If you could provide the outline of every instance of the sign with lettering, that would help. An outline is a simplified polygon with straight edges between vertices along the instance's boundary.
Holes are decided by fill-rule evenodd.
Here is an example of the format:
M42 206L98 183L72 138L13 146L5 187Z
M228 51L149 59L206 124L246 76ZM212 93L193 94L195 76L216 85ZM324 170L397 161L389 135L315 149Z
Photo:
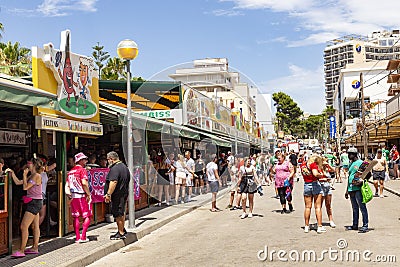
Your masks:
M154 118L161 119L173 118L172 113L171 115L171 110L154 110L150 111L136 111L134 112L145 116Z
M109 171L109 169L107 168L94 168L87 171L89 181L89 189L91 193L92 203L95 203L104 202L104 187L106 182L106 178Z
M91 123L83 122L72 120L56 118L47 117L43 116L35 116L35 125L36 129L50 130L68 132L84 134L97 135L103 135L103 126L100 124Z
M5 131L1 131L0 129L0 142L1 144L18 145L26 145L26 136L25 132L19 132Z

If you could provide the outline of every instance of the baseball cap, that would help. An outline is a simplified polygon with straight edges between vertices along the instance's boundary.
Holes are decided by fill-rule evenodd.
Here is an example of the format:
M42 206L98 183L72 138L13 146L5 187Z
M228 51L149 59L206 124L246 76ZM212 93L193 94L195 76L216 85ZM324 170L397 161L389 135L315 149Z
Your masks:
M358 153L358 152L357 148L353 147L351 147L346 151L349 153Z
M83 153L81 152L77 154L74 156L75 163L76 163L83 159L88 159L88 157Z

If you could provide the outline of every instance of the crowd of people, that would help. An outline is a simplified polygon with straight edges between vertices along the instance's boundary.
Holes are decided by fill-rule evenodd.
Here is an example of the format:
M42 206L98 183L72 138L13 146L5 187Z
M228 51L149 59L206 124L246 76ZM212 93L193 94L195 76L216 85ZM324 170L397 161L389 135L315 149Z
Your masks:
M169 153L161 154L156 163L149 159L147 163L147 171L149 194L159 201L155 206L168 205L176 205L191 201L193 195L211 193L211 212L222 211L217 206L217 195L219 188L230 185L230 197L227 209L243 211L239 219L252 218L254 210L254 195L258 193L263 196L262 186L274 186L275 198L279 199L281 207L276 210L282 214L288 214L294 212L293 191L301 176L304 181L303 189L304 209L304 232L308 233L311 229L310 220L313 204L317 223L316 232L320 234L327 231L322 222L322 209L325 208L330 227L335 229L332 207L332 192L335 188L335 183L347 182L345 197L351 200L353 222L346 230L357 230L361 233L368 232L368 209L362 198L360 181L362 161L356 148L352 147L334 153L303 153L287 152L276 149L273 154L256 154L245 157L241 154L234 155L230 152L210 155L205 157L198 150L193 160L190 150L180 154ZM112 151L102 157L98 158L86 155L81 152L68 159L69 166L65 188L65 194L71 199L70 203L77 243L84 243L89 241L86 234L93 213L87 173L87 168L109 168L104 191L104 201L111 204L111 211L116 221L118 229L117 233L109 237L112 240L125 239L127 233L124 227L126 206L128 194L128 185L131 178L127 166L121 162L117 153ZM40 233L40 225L45 215L43 207L46 196L47 172L54 170L55 164L46 164L47 159L35 157L31 160L24 163L16 175L16 171L10 168L3 169L5 161L0 158L0 174L9 173L16 185L27 191L22 199L26 205L25 212L20 223L21 237L21 246L12 256L16 258L23 257L27 254L38 254L38 245ZM398 178L398 169L399 155L395 146L389 151L381 147L370 159L375 159L372 174L375 190L375 196L383 197L383 182L389 178L389 167L393 168L394 178ZM27 249L28 231L31 226L33 233L33 246ZM362 217L362 225L359 229L359 212ZM80 218L83 218L82 231L80 233Z

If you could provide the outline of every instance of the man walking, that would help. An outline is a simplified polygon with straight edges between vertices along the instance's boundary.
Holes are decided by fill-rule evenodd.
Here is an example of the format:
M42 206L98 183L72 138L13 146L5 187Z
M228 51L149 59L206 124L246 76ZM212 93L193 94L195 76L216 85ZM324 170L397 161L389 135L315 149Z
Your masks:
M105 193L105 203L111 203L111 212L117 224L118 230L116 234L110 236L111 241L112 240L126 239L126 231L124 227L125 221L125 216L126 204L129 192L128 187L129 189L130 174L129 170L125 164L121 162L117 153L112 151L107 154L107 159L110 169L108 174L106 178Z
M212 155L211 160L206 166L206 172L212 195L212 206L210 210L211 212L215 212L219 211L219 210L216 205L216 197L218 192L219 186L219 182L220 178L218 172L218 167L216 163L218 160L217 156L215 155L216 154Z
M186 151L185 154L187 179L186 177L186 187L188 187L188 191L187 202L191 202L192 191L194 175L195 175L195 162L191 157L191 153L190 151Z
M91 201L91 195L89 189L87 172L85 168L86 163L88 162L88 158L81 152L74 156L74 160L76 165L68 172L67 179L65 187L65 193L71 200L70 204L72 215L74 219L74 228L76 236L75 243L84 243L89 241L86 236L87 230L90 224L90 217L92 216ZM82 226L82 235L80 235L80 224L79 217L82 217L84 220Z

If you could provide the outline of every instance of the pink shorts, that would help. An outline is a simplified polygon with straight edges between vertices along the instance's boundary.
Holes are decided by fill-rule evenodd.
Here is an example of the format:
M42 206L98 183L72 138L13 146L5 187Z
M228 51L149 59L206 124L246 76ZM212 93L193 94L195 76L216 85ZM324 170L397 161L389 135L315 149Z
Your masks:
M71 211L72 213L72 217L81 217L86 218L92 216L92 210L91 205L89 206L85 197L81 197L83 198L73 198L70 203Z

